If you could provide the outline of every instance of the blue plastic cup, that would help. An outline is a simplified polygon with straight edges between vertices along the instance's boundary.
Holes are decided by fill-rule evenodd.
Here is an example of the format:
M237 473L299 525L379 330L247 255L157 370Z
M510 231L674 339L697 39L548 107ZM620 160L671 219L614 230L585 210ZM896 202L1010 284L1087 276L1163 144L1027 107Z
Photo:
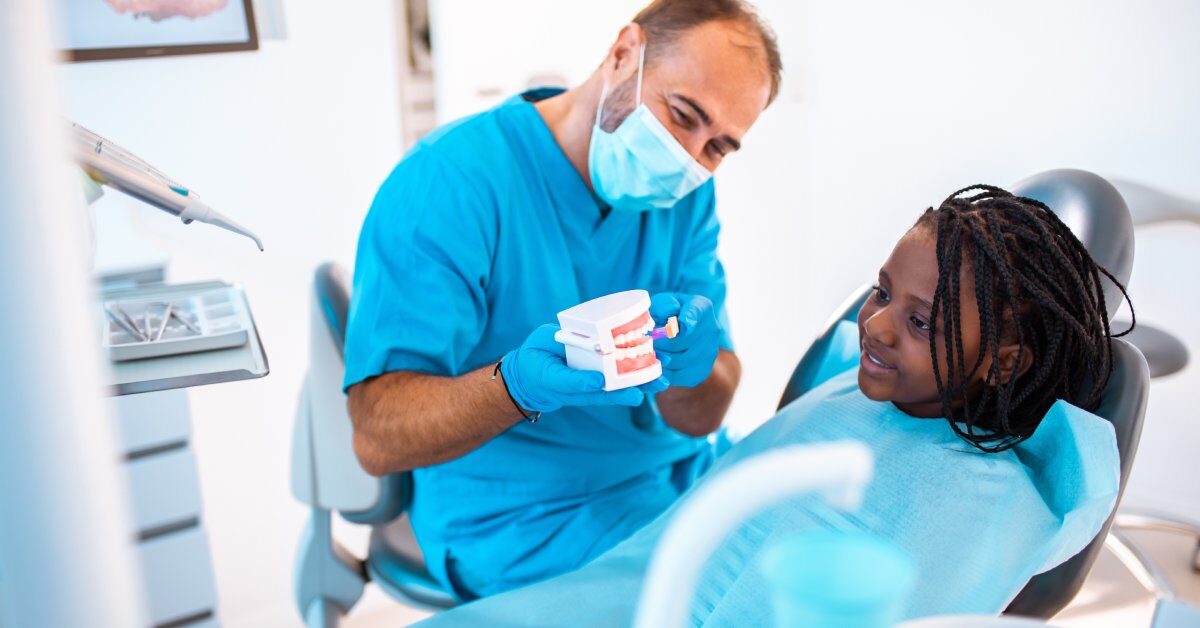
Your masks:
M800 534L768 547L759 565L771 590L776 626L818 628L886 628L898 622L915 580L915 568L911 559L895 545L867 534L824 531Z

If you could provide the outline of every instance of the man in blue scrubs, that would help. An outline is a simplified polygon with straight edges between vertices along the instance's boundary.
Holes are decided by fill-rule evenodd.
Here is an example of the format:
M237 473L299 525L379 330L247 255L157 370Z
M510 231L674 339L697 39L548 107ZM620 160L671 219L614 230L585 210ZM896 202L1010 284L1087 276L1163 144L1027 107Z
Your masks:
M575 569L613 546L667 508L713 460L709 435L719 427L741 375L725 315L725 280L716 252L718 229L711 175L777 93L781 65L774 37L748 6L738 0L656 0L623 29L595 74L576 88L530 90L489 111L446 125L426 137L404 158L380 189L361 231L346 342L346 382L357 457L368 472L378 475L413 469L415 482L411 519L431 574L465 600L495 593ZM562 346L552 340L556 312L599 296L636 287L650 291L654 319L678 316L682 332L675 339L655 341L664 377L640 387L604 392L602 374L567 368Z

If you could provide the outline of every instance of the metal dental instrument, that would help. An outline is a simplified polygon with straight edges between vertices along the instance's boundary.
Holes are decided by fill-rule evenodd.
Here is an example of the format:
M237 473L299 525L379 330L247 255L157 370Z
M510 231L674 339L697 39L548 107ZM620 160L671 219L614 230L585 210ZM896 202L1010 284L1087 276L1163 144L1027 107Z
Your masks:
M107 307L103 309L110 319L126 332L136 339L144 341L147 340L142 333L117 314Z
M153 341L158 341L161 339L173 312L173 303L167 303L163 313L159 329Z
M202 334L201 330L193 323L189 321L184 318L176 311L172 311L170 315L177 319L191 331L197 334Z
M137 337L138 337L143 341L147 340L146 336L141 331L131 316L119 305L114 304L113 307L119 315L123 318L126 325L135 331Z

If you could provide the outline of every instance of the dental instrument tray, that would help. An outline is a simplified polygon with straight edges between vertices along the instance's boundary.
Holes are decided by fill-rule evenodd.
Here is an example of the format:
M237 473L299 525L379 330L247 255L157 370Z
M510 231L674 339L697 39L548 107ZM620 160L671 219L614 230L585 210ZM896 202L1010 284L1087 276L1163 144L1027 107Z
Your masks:
M161 296L140 295L102 300L104 324L102 333L104 352L112 362L121 362L226 349L245 345L249 339L249 331L245 322L248 318L245 301L240 292L225 286L215 286L210 289L183 295Z

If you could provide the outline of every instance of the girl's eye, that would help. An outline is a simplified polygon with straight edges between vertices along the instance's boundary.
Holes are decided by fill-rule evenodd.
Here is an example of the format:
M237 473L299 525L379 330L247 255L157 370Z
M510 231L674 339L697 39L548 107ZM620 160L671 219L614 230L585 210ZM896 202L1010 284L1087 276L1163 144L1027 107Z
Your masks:
M882 303L886 303L890 301L890 294L882 287L877 285L872 287L875 292L875 298Z
M909 318L914 326L918 329L925 332L929 331L930 327L928 323L915 316Z

